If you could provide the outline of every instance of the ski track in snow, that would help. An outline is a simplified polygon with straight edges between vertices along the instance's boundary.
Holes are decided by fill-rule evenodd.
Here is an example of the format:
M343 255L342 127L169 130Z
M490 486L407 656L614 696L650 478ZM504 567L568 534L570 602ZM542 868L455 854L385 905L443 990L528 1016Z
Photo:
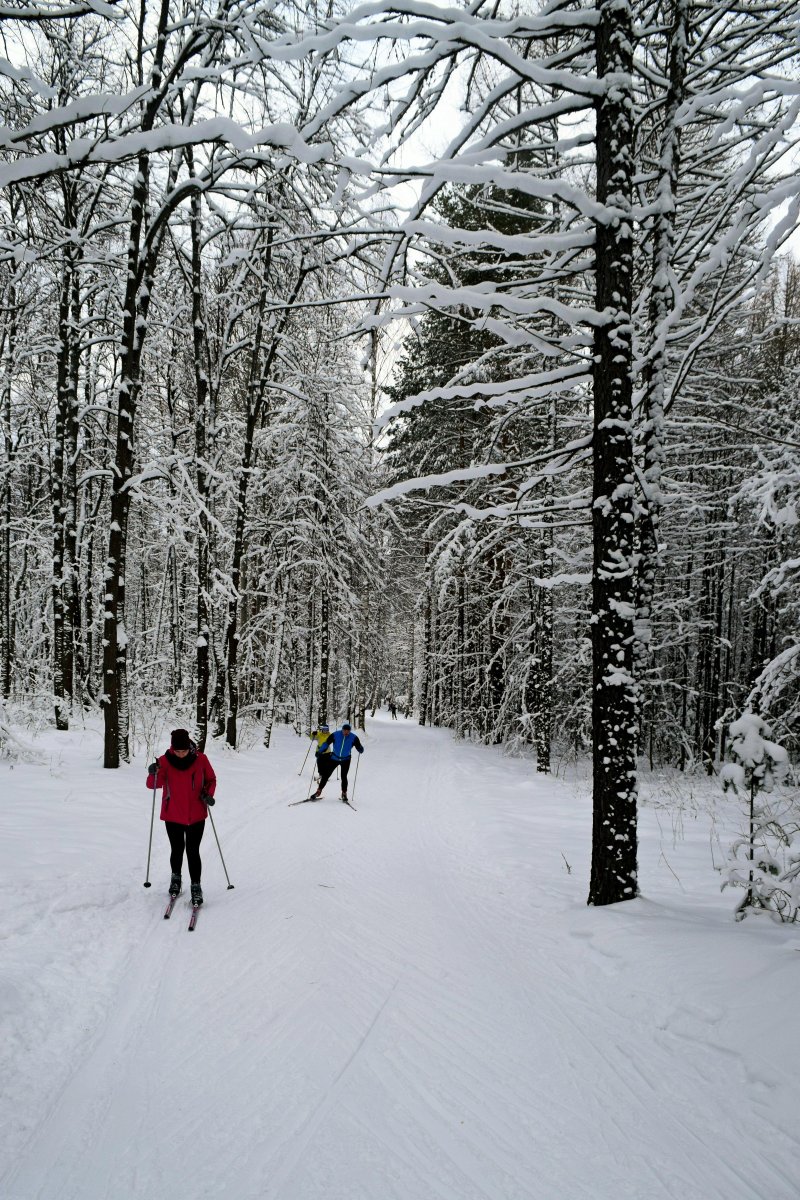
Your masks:
M800 1157L796 1125L798 1036L793 1018L798 933L756 921L734 925L730 896L719 897L702 813L691 812L665 851L663 813L645 806L641 823L642 899L604 911L586 908L591 807L581 788L543 777L490 749L454 743L449 734L381 716L369 723L352 812L339 802L334 778L321 804L287 807L308 788L296 771L306 746L281 727L274 748L231 755L209 750L220 780L215 819L235 891L227 891L210 825L203 841L205 907L190 938L186 893L165 923L168 858L163 827L156 819L150 891L141 888L150 810L142 765L103 773L97 732L49 736L51 766L1 766L7 802L0 816L3 922L0 938L0 1197L8 1200L404 1200L797 1200Z

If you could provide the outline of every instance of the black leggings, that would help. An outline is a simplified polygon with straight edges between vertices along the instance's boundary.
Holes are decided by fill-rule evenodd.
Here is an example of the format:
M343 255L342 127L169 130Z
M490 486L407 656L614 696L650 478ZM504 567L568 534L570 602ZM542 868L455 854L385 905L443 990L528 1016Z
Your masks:
M166 821L165 825L171 847L170 862L172 872L178 875L182 872L183 857L185 848L191 883L200 883L202 866L199 850L200 843L204 834L205 820L201 820L188 826L174 822Z
M317 760L320 779L320 790L324 787L328 780L333 774L338 765L340 769L341 789L344 794L347 790L347 779L351 761L350 756L340 762L333 759L331 755L322 755Z

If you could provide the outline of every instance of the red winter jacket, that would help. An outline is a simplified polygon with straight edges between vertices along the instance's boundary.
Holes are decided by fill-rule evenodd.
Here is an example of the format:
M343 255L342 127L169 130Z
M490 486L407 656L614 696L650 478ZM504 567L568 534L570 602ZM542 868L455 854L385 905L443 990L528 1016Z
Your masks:
M147 774L147 788L163 787L160 819L189 826L208 817L208 809L202 797L204 793L213 796L216 784L216 778L210 763L203 753L193 751L194 757L190 754L183 761L189 764L182 769L174 765L179 759L171 757L168 752L156 760L158 765L157 775Z

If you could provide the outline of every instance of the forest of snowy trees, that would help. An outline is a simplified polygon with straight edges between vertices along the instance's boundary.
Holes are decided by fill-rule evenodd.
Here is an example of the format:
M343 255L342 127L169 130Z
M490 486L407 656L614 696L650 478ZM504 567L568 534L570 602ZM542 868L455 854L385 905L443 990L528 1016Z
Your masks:
M725 757L728 724L746 710L762 715L792 752L800 704L800 269L791 256L800 208L800 12L793 1L591 0L540 4L379 0L350 6L266 0L14 0L1 6L0 317L0 693L9 718L67 728L88 710L103 709L105 766L128 760L155 707L184 717L202 747L212 737L236 747L246 727L268 743L275 720L303 730L349 714L360 727L374 705L391 698L412 718L533 755L540 772L563 756L593 756L596 850L590 898L601 904L636 893L636 762L713 772Z

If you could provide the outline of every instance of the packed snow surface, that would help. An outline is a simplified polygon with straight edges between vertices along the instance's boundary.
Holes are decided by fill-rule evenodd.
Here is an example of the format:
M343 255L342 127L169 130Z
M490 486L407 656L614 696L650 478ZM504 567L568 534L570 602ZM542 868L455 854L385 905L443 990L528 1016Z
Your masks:
M722 847L738 822L735 802L654 778L647 786L641 821L642 899L606 909L587 908L591 815L587 788L577 780L537 777L529 764L380 713L368 726L352 811L338 800L333 779L322 803L287 807L307 792L308 776L297 778L306 744L282 726L269 752L257 747L235 755L208 748L219 778L216 824L234 890L228 891L210 826L203 841L205 906L191 935L185 894L168 923L162 919L169 874L166 835L156 813L150 890L143 889L150 816L143 749L129 768L102 770L98 729L46 735L44 763L1 764L0 855L3 922L0 962L0 1196L5 1200L713 1200L796 1200L800 1189L797 987L800 934L765 920L732 921L733 896L718 893Z

